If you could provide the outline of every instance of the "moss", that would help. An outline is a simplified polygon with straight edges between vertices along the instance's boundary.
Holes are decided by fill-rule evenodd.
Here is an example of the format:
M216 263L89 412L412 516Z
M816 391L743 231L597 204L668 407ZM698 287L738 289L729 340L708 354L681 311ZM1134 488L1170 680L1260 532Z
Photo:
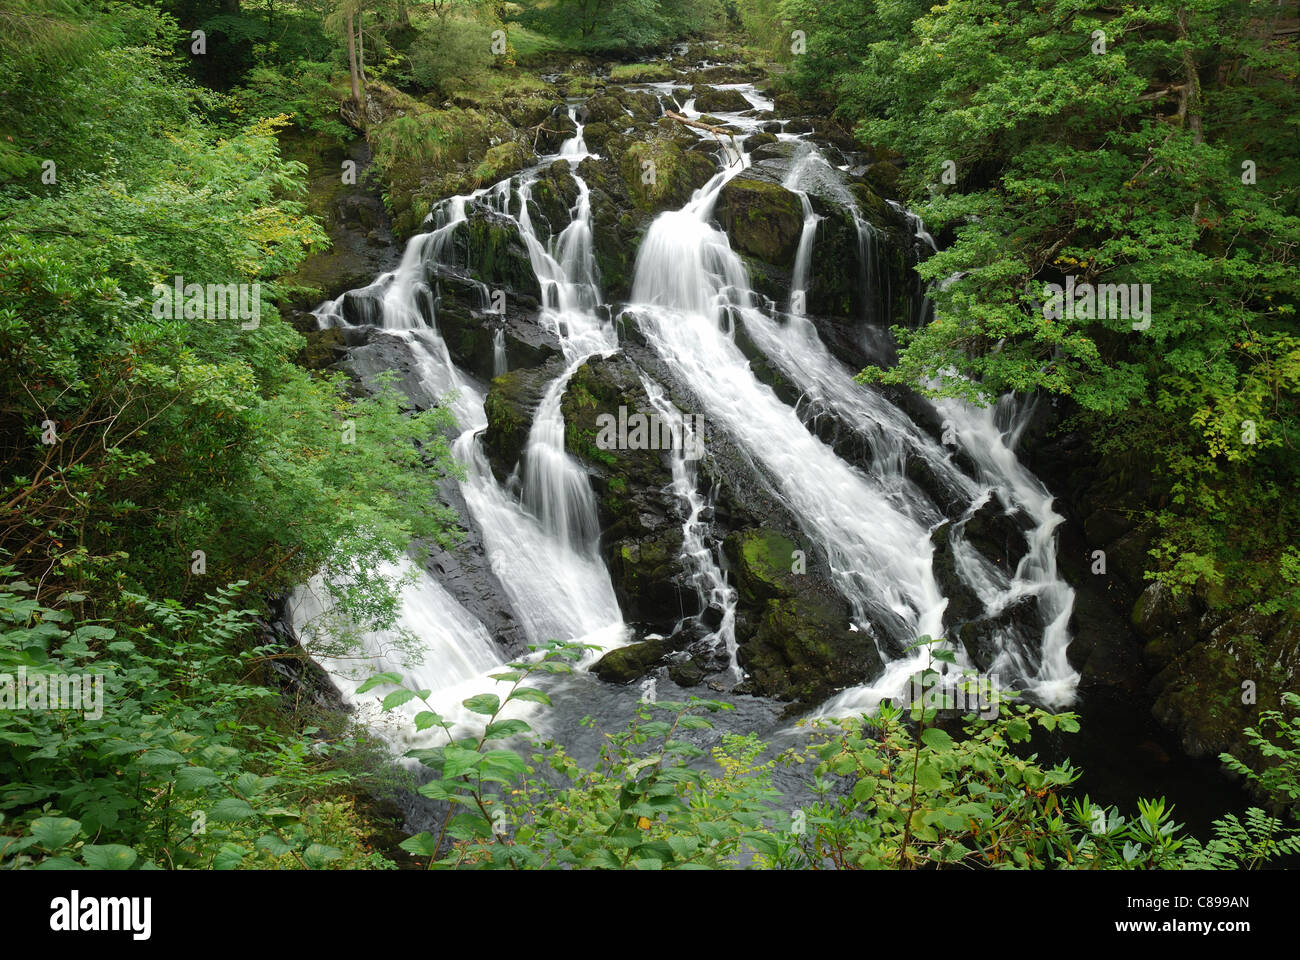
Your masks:
M660 62L647 64L618 64L611 68L609 77L611 81L627 83L640 83L670 81L677 77L678 71L668 64Z
M793 266L803 228L802 206L798 198L779 184L741 175L730 181L723 189L719 199L718 212L719 218L738 252L751 255L767 263L788 269Z
M492 147L488 150L483 159L474 169L473 175L480 185L484 183L494 183L521 170L528 165L531 160L530 152L518 142L505 142Z
M638 209L653 212L680 207L688 201L692 193L717 172L713 161L699 153L684 152L678 144L669 139L658 138L648 141L632 143L621 156L619 167L629 196Z
M647 672L661 661L672 649L666 640L655 638L618 648L607 653L592 667L592 672L606 682L625 683L633 681Z

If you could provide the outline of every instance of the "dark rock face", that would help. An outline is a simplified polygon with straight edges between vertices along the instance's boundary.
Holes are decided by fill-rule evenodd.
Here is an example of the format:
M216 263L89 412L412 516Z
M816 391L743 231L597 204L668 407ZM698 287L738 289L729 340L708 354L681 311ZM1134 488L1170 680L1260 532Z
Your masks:
M539 366L560 355L558 338L535 322L535 305L508 294L504 298L504 313L493 313L481 290L472 282L446 275L438 280L439 300L436 319L438 329L447 345L449 353L457 365L486 382L494 377L494 338L499 330L505 342L507 370Z
M974 620L963 624L958 631L958 636L971 659L981 671L988 671L1000 651L1005 638L1011 637L1024 640L1041 636L1044 626L1038 607L1037 599L1031 596L1024 596L1013 602L998 614L990 616L981 616Z
M527 249L514 221L498 214L483 204L476 204L465 222L453 231L452 242L457 264L468 266L472 276L492 289L505 288L536 300L540 299L540 286L533 271Z
M634 449L631 443L608 444L609 426L620 423L658 425L661 418L650 403L635 367L625 356L590 359L572 374L562 401L567 449L587 467L598 506L603 548L609 566L615 592L626 619L646 624L657 631L670 632L684 612L692 612L696 604L681 557L683 543L681 505L671 490L671 450L663 448L661 431L651 430L643 439L654 448ZM624 429L624 437L632 441L635 436Z
M560 233L572 221L571 212L578 202L579 189L569 163L563 160L556 160L530 187L530 213L533 225L539 239L544 243L551 237Z
M932 568L936 581L949 602L944 614L944 623L948 627L971 620L981 613L983 606L974 590L966 584L958 572L953 543L953 522L948 522L941 525L932 532L931 541L934 546Z
M1025 462L1059 496L1055 507L1066 519L1060 530L1059 558L1065 578L1076 590L1069 658L1082 675L1080 689L1085 695L1136 698L1148 703L1152 717L1178 737L1185 752L1195 758L1216 756L1224 750L1248 761L1259 761L1240 731L1257 721L1260 710L1278 707L1282 691L1296 689L1300 660L1300 625L1282 615L1263 616L1248 609L1224 608L1210 590L1202 588L1175 596L1170 588L1145 579L1156 531L1140 521L1144 511L1165 496L1144 450L1126 449L1097 453L1080 433L1059 428L1073 410L1064 400L1042 406L1021 443Z

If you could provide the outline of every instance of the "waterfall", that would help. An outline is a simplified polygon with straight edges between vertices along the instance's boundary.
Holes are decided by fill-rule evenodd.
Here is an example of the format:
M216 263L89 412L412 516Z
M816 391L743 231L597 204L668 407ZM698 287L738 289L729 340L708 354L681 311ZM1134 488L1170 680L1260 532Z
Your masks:
M508 368L504 333L504 329L498 328L493 332L493 378L498 377L508 372Z
M429 700L437 712L454 723L473 719L459 702L489 683L486 676L502 664L502 657L482 624L458 604L436 580L408 560L398 564L385 564L381 571L387 580L404 581L398 622L390 630L368 630L341 617L335 610L330 593L319 575L293 592L289 606L293 624L305 648L332 677L347 703L362 711L368 722L400 751L442 741L441 731L415 734L414 714L429 709L421 700L411 700L390 714L380 713L371 700L358 697L356 690L374 674L391 671L403 676L410 688L430 691ZM340 638L353 636L356 649L341 649ZM418 654L412 655L410 646L418 647Z
M945 602L931 571L931 548L928 529L894 506L879 482L841 460L824 442L810 434L793 410L756 379L731 335L730 322L733 312L746 320L759 317L745 269L723 234L708 222L719 192L734 172L723 171L693 197L683 210L661 214L651 226L637 256L631 308L647 341L700 396L709 420L723 427L763 470L810 538L826 549L837 587L851 603L854 622L874 635L886 661L919 634L939 636Z
M672 492L683 501L687 514L683 522L683 555L702 610L715 609L721 612L719 624L704 640L711 645L721 641L728 654L732 675L738 681L745 676L737 661L738 648L735 633L735 617L738 594L728 581L711 541L709 527L702 517L708 505L699 490L695 460L688 458L688 451L702 451L704 438L692 435L693 428L666 396L657 383L642 376L642 384L652 405L665 422L673 424L681 423L686 435L672 449Z
M712 219L725 183L750 167L749 154L725 141L720 171L680 210L663 212L652 222L637 252L629 314L652 349L703 408L699 411L747 457L802 530L804 550L825 552L834 586L849 602L851 620L885 663L881 675L841 693L816 711L824 716L872 709L884 697L898 697L930 653L906 649L919 635L943 636L946 601L932 571L931 532L949 521L956 567L991 617L1032 596L1045 624L1042 638L1000 637L991 671L1052 703L1068 703L1078 679L1065 657L1073 593L1055 571L1055 530L1061 520L1046 489L1016 458L1014 450L1029 413L1008 397L989 410L945 400L934 405L977 470L973 478L958 466L952 453L832 354L801 306L816 278L813 264L820 221L812 194L847 209L856 226L865 318L875 324L884 293L877 232L820 149L790 134L779 136L800 146L783 184L800 198L803 220L786 313L769 313L753 290L746 267ZM565 448L564 392L581 364L620 349L595 266L590 189L577 168L589 152L575 108L569 107L577 131L552 155L515 177L439 204L392 272L315 310L320 326L360 326L406 347L421 387L436 396L450 396L462 430L452 449L466 469L458 490L504 597L530 643L574 638L609 648L629 639L599 546L597 505L585 469ZM437 275L473 265L454 264L456 231L483 205L515 223L542 293L537 323L556 336L565 362L543 391L521 457L518 488L496 481L480 441L486 420L482 387L455 366L438 329ZM365 634L366 670L396 669L441 698L479 680L501 657L483 627L424 571L400 571L414 579L403 594L402 627L421 638L427 662L412 666L388 654L392 636ZM703 440L694 437L673 452L671 493L683 504L682 561L713 630L706 639L726 646L737 679L736 592L724 571L696 464L684 451ZM1028 552L1012 572L987 563L964 539L964 523L993 499L1032 518ZM568 163L578 190L566 226L542 240L532 220L531 193L541 171L559 158ZM757 379L733 336L742 323L750 339L802 396L793 408ZM822 414L849 425L870 450L863 463L850 463L808 428ZM908 474L917 461L966 508L950 520ZM657 383L642 377L655 411L678 422L680 413ZM498 324L492 333L492 374L506 373L506 329ZM765 121L733 112L722 116L742 141ZM919 217L905 212L917 245L935 248ZM305 612L328 613L305 587L294 599ZM745 85L735 85L757 111L773 105ZM963 647L952 646L959 668L970 663ZM645 85L668 97L677 84ZM684 114L699 116L688 100Z

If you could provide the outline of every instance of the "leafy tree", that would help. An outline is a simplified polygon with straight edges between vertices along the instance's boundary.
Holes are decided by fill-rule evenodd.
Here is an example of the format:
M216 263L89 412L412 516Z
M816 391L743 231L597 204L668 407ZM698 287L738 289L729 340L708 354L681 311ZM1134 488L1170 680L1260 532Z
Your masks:
M1297 505L1300 348L1295 332L1300 164L1296 163L1294 79L1300 70L1295 46L1278 33L1280 6L1262 2L1147 3L1116 8L1100 3L817 4L786 0L786 18L809 27L809 55L794 59L804 89L833 92L865 142L896 148L908 161L902 181L932 228L947 230L953 241L919 268L933 286L935 317L918 328L897 330L904 349L896 369L867 371L869 378L978 399L1010 390L1067 396L1103 449L1150 449L1169 499L1150 514L1163 533L1154 556L1157 575L1178 592L1197 585L1218 602L1256 601L1263 610L1300 609ZM1149 313L1052 310L1045 284L1150 286Z

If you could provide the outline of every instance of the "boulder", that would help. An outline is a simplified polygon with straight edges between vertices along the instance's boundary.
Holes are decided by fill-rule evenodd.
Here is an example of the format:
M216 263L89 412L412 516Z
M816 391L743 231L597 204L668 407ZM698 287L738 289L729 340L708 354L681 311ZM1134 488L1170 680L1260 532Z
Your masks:
M642 641L614 649L607 653L592 667L592 671L602 680L615 683L629 683L642 676L662 661L672 650L671 643L664 637L651 637Z
M719 89L707 86L697 85L691 91L695 99L694 110L704 114L716 112L739 113L751 110L753 106L739 90L731 89Z

